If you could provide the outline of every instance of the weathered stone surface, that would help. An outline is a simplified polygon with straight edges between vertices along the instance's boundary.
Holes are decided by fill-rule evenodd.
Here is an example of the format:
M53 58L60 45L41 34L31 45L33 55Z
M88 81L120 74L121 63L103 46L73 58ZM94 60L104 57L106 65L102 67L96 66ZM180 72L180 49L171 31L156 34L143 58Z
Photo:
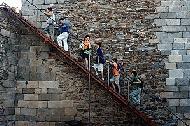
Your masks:
M181 49L181 50L185 48L185 44L183 43L173 43L173 49Z
M172 78L183 78L183 70L181 69L176 69L174 70L169 70L169 77Z
M169 55L169 62L182 62L182 55Z
M170 106L179 106L180 102L179 101L181 100L177 99L168 99L169 105Z
M180 99L180 106L189 106L190 102L190 99Z
M38 94L24 94L24 100L29 101L39 100L38 99Z
M21 109L21 115L28 115L35 116L36 114L36 109L22 108Z
M168 69L176 69L176 63L165 63L165 68Z
M176 78L176 85L189 85L189 79L187 78Z
M59 87L59 83L56 81L39 81L39 88L58 88Z
M173 78L166 78L166 85L175 85L175 79Z

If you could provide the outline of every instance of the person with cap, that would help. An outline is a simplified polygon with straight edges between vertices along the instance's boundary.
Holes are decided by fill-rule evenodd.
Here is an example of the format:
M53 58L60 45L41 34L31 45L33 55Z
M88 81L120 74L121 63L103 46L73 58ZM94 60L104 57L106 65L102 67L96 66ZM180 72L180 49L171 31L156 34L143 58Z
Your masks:
M59 46L64 48L65 51L69 51L68 42L69 33L70 29L71 25L70 27L70 22L64 18L60 18L59 21L59 30L60 34L57 38L57 41Z
M113 58L113 59L110 63L112 66L112 70L113 78L110 79L110 82L112 82L112 85L115 91L116 89L115 84L117 86L119 94L121 91L119 90L121 90L119 82L120 75L119 71L119 67L117 62L117 58ZM113 83L114 82L116 83Z
M46 26L44 30L47 34L49 36L54 40L54 28L55 20L55 16L53 12L53 6L51 3L50 5L44 13L47 17L46 24Z
M138 105L140 104L140 99L142 86L142 82L140 78L139 78L136 70L132 70L131 77L131 83L130 90L131 88L130 92L129 97L130 95L130 100L131 100L133 104Z
M97 75L98 75L98 71L102 72L101 73L102 80L104 80L103 73L103 65L105 62L105 60L101 46L101 43L99 42L96 43L97 48L96 53L96 64L95 62L94 67L96 74Z

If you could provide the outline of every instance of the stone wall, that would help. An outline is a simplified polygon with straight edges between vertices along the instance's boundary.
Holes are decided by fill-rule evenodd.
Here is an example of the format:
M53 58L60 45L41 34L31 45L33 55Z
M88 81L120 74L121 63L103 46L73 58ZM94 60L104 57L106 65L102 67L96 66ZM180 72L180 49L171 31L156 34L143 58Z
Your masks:
M17 64L17 51L18 51L16 47L14 46L18 44L17 38L17 34L12 32L15 27L10 25L9 23L10 23L3 13L0 12L0 125L7 125L12 126L14 123L15 114L14 109L15 103L14 105L15 95L15 91L16 93L15 86L16 82Z
M82 39L86 34L90 34L92 39L92 43L97 41L101 41L103 46L103 50L105 54L109 53L113 56L123 60L127 65L126 69L137 69L139 73L142 77L144 82L144 89L142 95L142 104L141 109L149 115L153 116L157 120L160 125L165 124L169 120L173 120L171 115L162 109L168 105L163 101L159 99L160 93L164 91L165 84L165 80L168 76L168 72L165 68L165 64L164 63L167 57L166 55L159 55L162 53L156 48L159 41L154 33L154 31L158 29L154 24L154 18L159 17L155 11L157 6L160 6L159 1L145 0L81 0L75 1L71 0L59 1L46 1L41 2L37 1L31 1L35 5L43 12L49 4L54 4L54 11L58 20L61 17L68 17L72 24L72 34L70 35L71 41L69 42L70 52L77 57L78 53L77 51L79 44ZM24 12L24 10L30 8L30 12L37 11L35 7L31 6L28 2L25 1L22 8L23 16L34 22L39 28L44 28L45 24L46 17L38 9L38 13L33 13L33 14ZM122 89L122 94L126 96L126 87L127 83L125 80L125 83L121 83Z
M164 97L168 99L169 105L173 112L178 113L181 118L187 119L187 123L189 124L190 101L189 96L189 67L190 62L189 47L190 30L189 27L190 23L189 22L190 15L189 11L190 9L189 7L190 1L182 0L168 0L166 1L161 1L161 3L160 7L157 7L157 11L159 16L154 20L154 22L158 27L158 28L155 32L156 35L159 40L158 48L163 54L168 55L168 59L165 62L165 68L169 71L169 75L166 79L166 84L165 91L162 95L162 97Z
M11 54L4 59L9 58L9 60L14 67L14 74L8 72L4 79L13 81L15 83L2 81L5 88L1 91L2 96L2 104L5 108L5 113L1 116L6 118L2 125L11 125L12 121L17 126L60 126L67 125L71 120L80 121L84 125L88 125L88 92L88 81L83 73L70 64L67 60L60 61L55 52L50 51L51 48L47 46L33 33L27 29L13 17L9 15L1 15L1 18L6 19L7 22L1 24L1 26L7 26L0 33L4 36L0 39L5 45L8 44L7 49L2 48L2 51L5 51L5 54L11 51ZM145 125L142 120L121 105L115 98L96 83L91 80L92 87L91 88L91 122L95 125L100 125L139 126ZM7 38L5 33L10 33ZM5 66L7 67L10 65L6 63ZM10 29L11 27L11 31L7 31ZM12 37L9 35L15 35ZM8 40L10 41L3 41Z

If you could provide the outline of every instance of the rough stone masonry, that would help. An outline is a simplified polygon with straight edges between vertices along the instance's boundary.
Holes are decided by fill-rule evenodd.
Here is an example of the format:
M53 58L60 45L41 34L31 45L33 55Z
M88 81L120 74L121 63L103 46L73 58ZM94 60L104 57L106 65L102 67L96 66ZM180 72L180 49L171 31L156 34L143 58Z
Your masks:
M182 122L169 115L163 108L168 106L175 113L189 123L189 113L190 108L189 99L189 46L189 9L189 0L157 0L153 1L143 0L109 0L111 1L103 0L80 0L76 1L72 0L28 0L38 7L41 11L39 11L25 0L23 0L22 13L23 16L36 24L40 28L44 28L46 19L42 12L46 8L53 3L55 6L56 18L67 16L73 25L72 29L74 34L80 39L84 37L85 34L89 33L94 41L102 41L105 54L106 53L110 53L115 57L122 59L128 64L127 68L137 68L139 72L143 77L144 83L144 91L142 97L143 107L143 111L157 119L158 123L161 125L165 125L172 120L176 121L179 125L183 125ZM56 110L53 105L56 103L58 107L66 102L65 99L56 99L55 102L51 102L53 97L50 94L44 101L40 94L49 94L47 90L53 87L44 86L43 81L48 81L48 83L57 83L56 74L52 68L41 68L45 65L38 66L43 62L44 63L48 57L46 51L39 51L40 49L25 46L30 49L29 54L22 54L21 56L26 58L19 58L19 67L16 68L19 76L16 89L18 90L15 113L18 112L16 117L20 123L27 126L28 120L35 120L33 117L46 110L41 110L36 108L47 108L54 114ZM70 45L73 54L77 54L76 49L81 41L71 36L71 41ZM160 101L159 96L167 99L167 103ZM63 74L60 67L56 68L59 74ZM26 39L32 39L35 37L24 35ZM45 123L51 119L48 117L44 117ZM35 87L27 87L27 84L31 84ZM8 110L11 116L11 105ZM7 33L6 30L2 30L2 34ZM23 40L22 44L30 40ZM34 42L40 42L37 40L31 40ZM39 57L43 55L43 60ZM68 84L62 84L63 87ZM27 115L28 112L32 115ZM24 38L22 35L20 39ZM14 75L10 73L8 74L14 76ZM85 112L81 115L84 116ZM33 102L37 100L39 102ZM66 110L64 107L64 113Z
M74 66L70 66L71 64L64 59L60 61L59 55L54 52L50 51L51 48L43 43L43 41L12 16L1 10L1 16L2 22L0 23L1 29L1 50L2 54L1 58L2 64L0 64L2 70L1 75L1 84L2 88L0 93L1 97L0 125L5 126L57 126L62 126L76 125L88 125L88 115L89 111L88 106L88 81L83 73ZM131 112L118 103L115 98L100 86L96 82L92 81L91 100L91 121L92 125L111 125L130 126L132 125L137 126L141 126L145 125L143 121Z

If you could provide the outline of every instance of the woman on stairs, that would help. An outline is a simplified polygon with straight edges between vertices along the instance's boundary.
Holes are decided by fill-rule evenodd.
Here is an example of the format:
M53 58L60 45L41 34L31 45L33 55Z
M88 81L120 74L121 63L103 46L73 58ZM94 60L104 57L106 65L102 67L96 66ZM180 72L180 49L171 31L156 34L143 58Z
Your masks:
M91 53L91 49L90 36L88 35L87 34L84 38L83 42L82 43L82 57L85 61L85 66L88 70L89 68L89 62L91 61L89 61Z

